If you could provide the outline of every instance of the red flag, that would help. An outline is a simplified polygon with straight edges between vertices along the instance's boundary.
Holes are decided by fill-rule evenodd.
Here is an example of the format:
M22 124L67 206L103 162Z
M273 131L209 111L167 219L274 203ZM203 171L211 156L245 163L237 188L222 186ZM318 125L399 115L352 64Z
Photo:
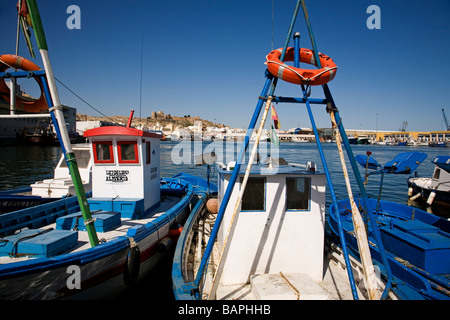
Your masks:
M19 15L23 16L26 20L27 24L30 26L32 26L31 18L29 13L27 5L26 0L19 0L16 7L17 7L18 13ZM20 5L20 9L19 7Z
M272 106L272 111L271 113L272 119L274 122L274 128L276 129L280 129L281 126L279 120L278 116L273 105Z
M29 26L33 27L32 26L31 16L30 16L26 1L27 0L19 0L17 7L20 22L27 46L32 57L35 58L35 56L32 44L30 39L31 33L28 27Z

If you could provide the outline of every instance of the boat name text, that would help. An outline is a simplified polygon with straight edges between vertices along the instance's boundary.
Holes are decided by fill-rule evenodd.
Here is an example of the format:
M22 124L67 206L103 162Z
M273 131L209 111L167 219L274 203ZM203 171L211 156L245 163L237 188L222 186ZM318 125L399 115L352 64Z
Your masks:
M104 181L115 182L121 182L128 181L128 178L129 170L106 170L106 180Z

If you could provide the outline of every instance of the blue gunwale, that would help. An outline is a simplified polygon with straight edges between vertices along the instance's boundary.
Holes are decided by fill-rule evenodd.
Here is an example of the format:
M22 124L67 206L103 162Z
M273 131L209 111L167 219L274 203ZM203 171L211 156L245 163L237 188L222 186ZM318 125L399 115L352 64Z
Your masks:
M0 264L0 280L8 278L20 276L49 269L54 269L75 264L80 265L84 265L107 256L129 248L130 244L129 235L125 236L120 236L97 246L86 249L49 258L40 258L4 264ZM140 241L154 232L160 227L173 221L189 203L194 195L193 186L187 182L180 182L187 186L185 195L177 204L151 222L140 227L138 232L132 237L136 242Z

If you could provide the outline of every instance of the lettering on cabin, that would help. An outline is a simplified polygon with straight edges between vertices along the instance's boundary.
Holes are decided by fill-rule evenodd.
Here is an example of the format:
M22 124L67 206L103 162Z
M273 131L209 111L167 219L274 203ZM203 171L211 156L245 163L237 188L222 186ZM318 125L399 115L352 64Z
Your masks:
M150 180L152 180L156 178L157 178L157 169L158 171L157 167L153 167L151 168L150 169L150 174L151 172Z
M106 180L104 181L111 182L123 182L128 181L128 178L129 170L106 170Z

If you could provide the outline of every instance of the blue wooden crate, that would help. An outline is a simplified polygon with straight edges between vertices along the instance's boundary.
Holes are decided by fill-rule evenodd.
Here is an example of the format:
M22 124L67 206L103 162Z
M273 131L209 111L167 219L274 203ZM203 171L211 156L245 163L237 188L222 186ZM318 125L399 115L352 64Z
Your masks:
M91 211L101 210L106 211L113 211L120 212L122 218L126 218L135 219L139 218L144 212L144 199L142 198L89 198L88 201Z
M122 218L126 218L135 219L139 218L144 212L144 199L142 198L131 198L125 199L121 198L117 198L113 200L113 210L121 212L121 214Z
M113 230L121 225L120 213L112 211L103 211L92 214L92 218L96 218L95 219L94 225L97 232L105 232ZM77 212L63 217L58 218L56 221L56 229L61 230L70 230L76 228L81 231L85 231L86 229L82 216L81 212Z
M87 200L91 211L103 210L104 211L112 211L113 209L113 199L115 198L101 198L95 197L97 198L88 198Z
M392 226L381 228L381 232L382 240L387 251L399 256L416 266L432 274L446 274L450 273L450 234L446 233L431 225L415 220L402 221L400 220L392 223Z
M31 256L40 258L43 257L47 258L55 256L75 246L78 241L78 234L76 231L64 230L51 230L43 233L43 230L35 229L28 229L14 235L3 238L4 245L0 247L0 256L6 256L10 255L15 256Z

